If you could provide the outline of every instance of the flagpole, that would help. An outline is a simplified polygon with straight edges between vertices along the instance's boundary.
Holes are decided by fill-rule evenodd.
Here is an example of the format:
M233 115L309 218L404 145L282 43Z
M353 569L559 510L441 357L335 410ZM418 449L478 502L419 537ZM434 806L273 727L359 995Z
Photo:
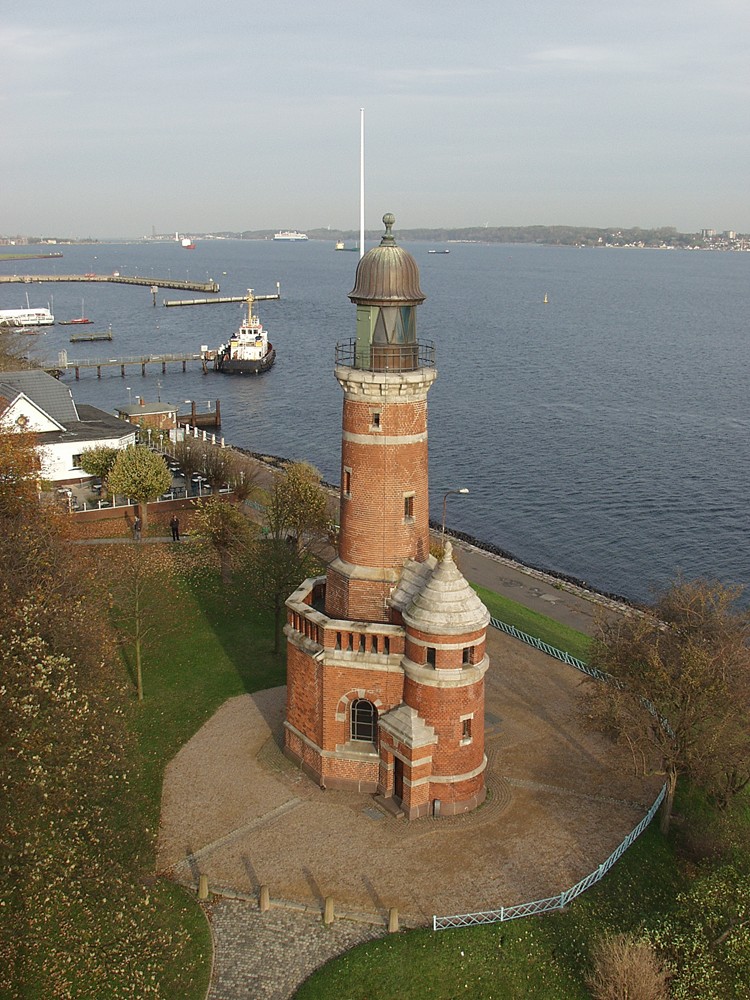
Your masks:
M365 222L364 199L364 108L360 108L360 235L359 240L360 260L365 252Z

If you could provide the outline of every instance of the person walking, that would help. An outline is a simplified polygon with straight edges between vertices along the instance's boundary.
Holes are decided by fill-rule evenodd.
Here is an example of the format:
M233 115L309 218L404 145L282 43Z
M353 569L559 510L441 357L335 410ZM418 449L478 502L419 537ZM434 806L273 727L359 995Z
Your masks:
M136 515L133 522L133 533L134 541L141 541L141 524L142 526L141 518L137 515Z
M179 526L179 519L175 513L170 520L170 524L172 536L172 540L178 542L180 541Z

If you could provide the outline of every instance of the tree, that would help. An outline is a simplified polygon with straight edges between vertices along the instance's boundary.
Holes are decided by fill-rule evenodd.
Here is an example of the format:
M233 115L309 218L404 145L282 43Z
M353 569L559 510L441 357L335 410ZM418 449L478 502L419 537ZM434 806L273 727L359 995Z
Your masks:
M164 996L171 970L193 961L186 953L187 932L174 926L175 912L167 916L162 891L143 885L153 880L153 825L146 813L140 749L128 723L132 717L129 694L109 623L109 607L93 566L104 566L100 547L71 545L66 535L70 521L55 505L40 501L35 488L26 489L27 469L34 469L33 445L25 459L15 451L24 441L14 433L7 450L0 431L0 484L8 485L8 494L0 498L0 648L3 654L0 705L0 952L3 971L0 990L2 997L89 997ZM144 554L135 546L117 546L120 552Z
M119 451L116 459L106 479L107 488L111 493L129 497L140 505L142 522L144 530L147 523L147 503L154 500L171 486L171 474L163 458L146 447L135 445Z
M271 488L266 495L265 517L267 533L258 540L249 553L248 566L254 597L261 605L273 611L275 617L274 652L278 654L281 649L282 626L286 599L305 578L318 572L322 564L316 550L320 542L326 537L327 519L327 497L320 484L320 474L308 463L292 463L282 472L275 474Z
M38 454L35 448L36 435L28 432L0 429L0 517L7 518L17 515L32 502L36 500L40 466Z
M228 480L231 464L231 456L228 450L217 445L207 445L204 449L202 470L212 487L217 490Z
M327 514L328 498L321 485L320 473L310 464L303 462L291 463L281 472L274 475L272 485L266 496L265 517L270 538L293 542L300 557L309 552L327 536L328 521Z
M170 606L177 600L172 583L173 566L170 553L166 554L161 546L116 546L110 551L106 560L101 561L100 579L111 595L113 619L121 638L133 648L135 682L138 700L142 701L144 697L143 674L143 658L148 639L158 630L161 634L167 629L170 618ZM106 564L106 572L102 571Z
M678 779L684 775L714 797L721 806L750 781L750 611L735 609L743 588L725 586L716 581L698 580L690 582L678 581L659 596L648 614L634 613L601 623L591 646L590 664L611 676L609 683L593 681L586 685L585 712L592 725L628 745L641 773L664 773L668 790L661 816L661 831L667 832Z
M228 585L231 581L233 569L246 553L255 534L255 527L234 503L215 497L204 500L199 500L194 509L192 525L197 534L207 539L219 557L223 585Z
M84 450L81 454L80 467L89 475L94 476L105 481L118 456L120 449L106 446L97 446Z
M175 458L185 475L187 482L193 474L195 474L203 471L203 457L205 448L204 443L196 439L189 438L183 441L175 443L172 450Z
M242 502L249 498L257 486L262 470L261 463L231 448L229 452L230 458L230 466L228 472L227 481L232 489L236 500Z

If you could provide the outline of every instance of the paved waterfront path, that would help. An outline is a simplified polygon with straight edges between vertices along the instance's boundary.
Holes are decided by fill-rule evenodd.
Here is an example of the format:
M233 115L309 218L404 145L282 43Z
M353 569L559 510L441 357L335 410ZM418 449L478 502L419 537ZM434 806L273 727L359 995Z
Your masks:
M288 1000L300 985L315 969L358 944L382 935L385 929L348 921L336 921L332 926L325 926L318 915L285 909L274 909L260 914L256 904L234 899L219 899L207 909L214 939L216 963L208 1000Z

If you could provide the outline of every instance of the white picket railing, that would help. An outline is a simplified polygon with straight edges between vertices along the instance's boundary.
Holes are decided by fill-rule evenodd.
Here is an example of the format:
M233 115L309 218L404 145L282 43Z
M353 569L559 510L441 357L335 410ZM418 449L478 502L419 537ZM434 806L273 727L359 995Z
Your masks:
M652 821L666 794L666 784L664 784L651 807L643 818L603 863L573 886L555 896L486 911L448 916L433 916L433 930L473 926L506 921L562 909L578 896L600 880ZM609 682L613 679L582 661L498 619L491 618L491 624L496 628L597 679Z

